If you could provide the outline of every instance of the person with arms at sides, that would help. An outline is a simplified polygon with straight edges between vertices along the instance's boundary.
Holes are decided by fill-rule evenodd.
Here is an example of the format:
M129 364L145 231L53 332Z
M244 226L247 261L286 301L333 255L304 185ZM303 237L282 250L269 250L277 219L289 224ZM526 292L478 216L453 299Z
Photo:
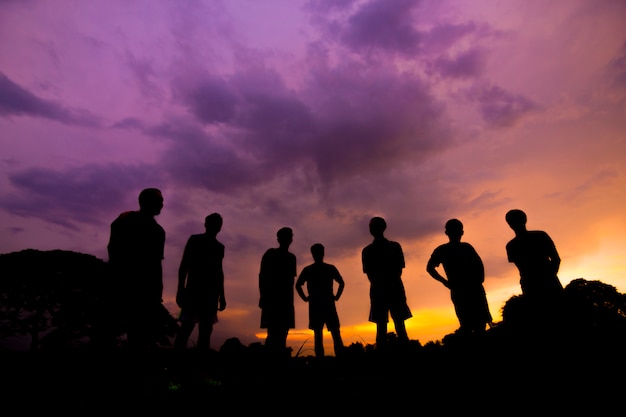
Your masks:
M139 210L123 212L112 223L110 229L110 238L107 246L110 269L119 285L119 306L127 317L127 339L129 347L141 349L155 347L160 337L159 329L162 305L163 280L162 263L164 256L165 232L155 219L163 207L163 196L158 188L146 188L139 193Z
M297 275L296 262L296 256L288 250L293 240L293 230L288 227L282 227L277 233L278 248L269 248L262 257L259 275L259 289L260 293L259 306L261 310L261 328L267 329L267 334L265 345L268 351L273 354L282 355L287 352L286 342L289 330L295 327L294 292L294 282Z
M296 291L302 300L309 303L309 328L314 331L314 348L316 357L324 357L323 332L324 324L331 334L333 341L335 356L340 356L343 352L344 347L340 332L340 324L335 303L342 295L345 283L337 268L333 265L324 262L325 248L321 243L315 243L310 249L314 262L303 269L295 284ZM336 295L333 288L335 281L337 285ZM306 284L308 296L302 288Z
M370 220L369 227L370 234L374 237L373 241L362 250L362 261L363 271L367 276L370 283L370 308L369 321L376 323L376 344L379 348L385 346L387 339L387 326L390 314L393 321L398 339L402 342L408 342L409 338L405 326L405 320L413 316L407 303L405 290L402 280L402 272L405 266L405 262L402 248L398 242L388 240L384 235L387 225L385 220L381 217L374 217Z
M218 322L218 311L223 311L226 307L224 284L223 260L226 247L217 238L217 234L221 231L223 223L222 216L218 213L212 213L206 217L204 223L205 233L190 236L185 247L178 273L178 287L176 297L176 301L181 310L180 319L181 325L174 344L174 349L186 349L189 338L196 324L198 325L197 349L209 349L214 324Z
M460 326L459 331L460 335L482 334L486 329L486 325L492 326L492 318L489 309L485 291L483 286L485 274L484 265L481 258L471 244L460 241L464 233L462 222L457 219L449 219L445 225L445 233L448 237L449 242L436 247L430 257L426 267L427 272L436 280L440 282L450 290L450 294ZM442 276L437 269L442 264L446 277Z

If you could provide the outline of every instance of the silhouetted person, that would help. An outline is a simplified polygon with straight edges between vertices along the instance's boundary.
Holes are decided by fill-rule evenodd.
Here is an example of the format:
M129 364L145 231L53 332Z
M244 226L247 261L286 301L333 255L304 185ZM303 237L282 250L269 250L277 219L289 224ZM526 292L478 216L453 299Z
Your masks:
M449 242L436 247L430 257L426 267L427 272L435 279L451 290L450 294L460 326L459 333L464 334L484 333L487 323L491 326L492 320L483 284L485 275L484 266L482 260L472 245L460 240L464 233L462 222L457 219L449 219L445 225L445 234L449 237ZM446 277L442 276L437 269L442 264Z
M181 310L180 318L181 326L175 340L174 348L183 349L187 347L188 340L196 324L198 324L198 331L197 348L202 349L209 349L213 326L218 320L218 310L223 311L226 307L224 288L224 276L222 263L225 251L224 245L217 240L217 235L221 230L224 221L219 213L212 213L206 217L204 223L205 233L190 236L185 247L179 268L176 301Z
M293 232L291 228L283 227L277 233L278 248L269 248L262 257L259 276L259 285L260 295L259 306L261 310L261 328L267 329L267 337L264 345L272 352L280 354L286 352L286 341L289 329L295 327L294 292L294 282L297 274L296 265L296 256L288 251L293 239Z
M394 324L396 333L400 341L405 342L409 341L404 321L412 316L406 300L405 290L401 277L405 262L401 245L397 242L388 240L384 235L387 226L385 220L380 217L374 217L370 220L369 227L370 233L374 238L373 242L366 246L362 252L362 259L363 271L367 276L370 283L370 308L369 321L376 323L377 327L376 342L377 346L382 347L386 343L387 333L387 325L390 314Z
M122 286L119 290L119 304L114 308L122 308L126 314L128 324L127 335L129 346L133 348L152 348L158 340L162 305L163 282L162 277L162 260L164 256L165 230L153 218L160 213L163 207L163 197L161 191L155 188L148 188L141 191L139 198L139 210L124 212L112 222L108 247L109 265L117 281Z
M322 244L316 243L310 248L314 263L304 267L296 282L295 287L298 294L305 302L309 302L309 328L314 331L314 348L316 357L324 357L323 330L325 324L333 339L335 355L342 355L344 347L340 332L340 325L335 302L341 297L345 284L341 275L335 266L324 262L325 249ZM306 283L308 296L302 289ZM336 295L333 287L335 281L337 285Z
M528 231L526 226L527 216L522 210L514 209L507 212L505 218L507 223L515 233L515 237L507 243L506 249L508 260L516 265L520 275L520 283L523 295L531 302L547 302L560 297L563 287L557 275L561 260L554 243L546 232L537 230Z

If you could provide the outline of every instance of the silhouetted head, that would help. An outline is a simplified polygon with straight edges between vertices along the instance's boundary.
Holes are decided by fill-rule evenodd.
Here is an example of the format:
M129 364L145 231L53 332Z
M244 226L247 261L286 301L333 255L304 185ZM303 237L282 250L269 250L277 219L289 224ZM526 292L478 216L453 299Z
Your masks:
M140 211L144 212L152 216L160 214L163 204L164 199L160 190L156 188L146 188L140 192L139 197L139 201Z
M324 256L325 249L323 245L320 243L315 243L310 248L313 259L317 262L323 260Z
M451 238L449 239L460 239L463 234L464 234L462 222L457 219L451 219L446 222L445 227L445 234Z
M382 236L387 226L386 221L381 217L373 217L370 221L369 226L370 234L375 237L380 236Z
M293 237L293 231L291 228L287 227L282 227L284 228L279 229L277 233L277 239L280 245L283 246L288 246L292 243Z
M517 232L520 231L524 231L526 228L527 217L525 213L521 210L517 209L512 209L506 213L505 217L506 221L513 231Z
M207 216L206 216L204 225L207 233L215 235L221 230L223 222L222 216L218 213L213 213Z

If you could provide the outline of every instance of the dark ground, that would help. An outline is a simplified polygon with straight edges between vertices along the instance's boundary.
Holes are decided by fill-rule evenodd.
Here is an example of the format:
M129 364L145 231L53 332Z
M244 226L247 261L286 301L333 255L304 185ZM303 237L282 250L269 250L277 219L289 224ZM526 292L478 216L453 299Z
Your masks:
M601 414L612 411L623 414L626 370L623 345L609 341L561 341L538 346L518 340L494 343L486 338L474 340L455 340L423 346L415 340L410 346L391 346L384 353L370 346L352 345L343 357L271 357L261 350L241 346L237 349L202 352L192 349L179 353L166 349L135 353L119 351L105 353L85 351L59 353L1 352L2 400L5 410L20 409L27 413L82 414L135 413L159 415L184 412L289 415L404 413L416 414L428 410L443 414L476 412L490 415L553 414L562 415L567 412Z

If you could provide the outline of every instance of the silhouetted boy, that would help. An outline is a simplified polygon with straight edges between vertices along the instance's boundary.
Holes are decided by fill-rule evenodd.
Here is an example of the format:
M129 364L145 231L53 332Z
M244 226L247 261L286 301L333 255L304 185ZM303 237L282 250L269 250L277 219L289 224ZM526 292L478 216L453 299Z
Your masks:
M278 248L269 248L262 257L259 276L259 285L260 295L259 306L261 310L261 328L267 329L267 337L264 345L272 352L280 354L286 352L286 341L289 329L295 327L294 292L294 282L297 274L296 265L296 256L288 250L293 240L293 232L291 228L283 227L277 233Z
M309 302L309 328L314 331L314 347L316 357L324 357L323 334L323 328L325 324L332 337L336 356L342 355L344 347L340 332L340 324L336 308L335 300L339 300L345 285L344 280L335 266L324 262L325 249L322 244L316 243L310 248L314 263L305 267L296 281L295 287L298 294L305 302ZM333 283L337 281L337 291L335 295L333 288ZM308 296L302 289L306 283Z
M128 326L127 334L129 346L136 348L153 347L158 340L162 305L163 282L162 277L162 260L164 256L165 230L153 218L160 213L163 206L163 197L161 191L155 188L148 188L141 191L139 198L139 211L130 211L122 213L112 222L108 246L109 264L114 277L123 287L119 289L119 303L115 308L121 308L127 316Z
M505 217L506 221L515 234L514 238L507 243L506 248L508 261L515 264L520 274L520 283L523 294L531 300L544 301L557 297L562 293L563 287L557 275L561 260L552 239L546 232L537 230L530 231L526 229L527 217L522 210L514 209L507 212Z
M459 333L464 334L483 333L487 324L491 325L492 319L489 309L485 291L483 285L485 274L483 262L473 246L465 242L460 242L464 232L462 222L457 219L449 219L445 225L445 234L449 237L449 242L438 246L432 253L426 268L427 272L435 279L451 290L450 294L460 326ZM436 267L443 266L447 279L438 272Z
M176 297L176 301L181 310L180 318L181 326L177 335L174 346L177 350L187 348L188 340L197 322L198 330L197 348L202 349L209 349L214 324L218 321L218 310L223 311L226 306L224 290L224 276L222 264L225 251L224 245L217 240L217 234L221 231L223 220L220 214L212 213L206 217L204 223L205 233L190 236L185 247L178 273L178 287Z
M367 276L370 283L370 308L369 321L376 323L377 327L376 342L377 346L381 347L386 343L388 319L391 314L399 341L405 342L409 341L404 321L412 316L406 300L405 290L401 277L405 262L401 245L397 242L388 240L384 235L387 226L385 220L380 217L374 217L370 220L369 227L370 233L374 238L373 242L366 246L362 251L362 259L363 271Z

